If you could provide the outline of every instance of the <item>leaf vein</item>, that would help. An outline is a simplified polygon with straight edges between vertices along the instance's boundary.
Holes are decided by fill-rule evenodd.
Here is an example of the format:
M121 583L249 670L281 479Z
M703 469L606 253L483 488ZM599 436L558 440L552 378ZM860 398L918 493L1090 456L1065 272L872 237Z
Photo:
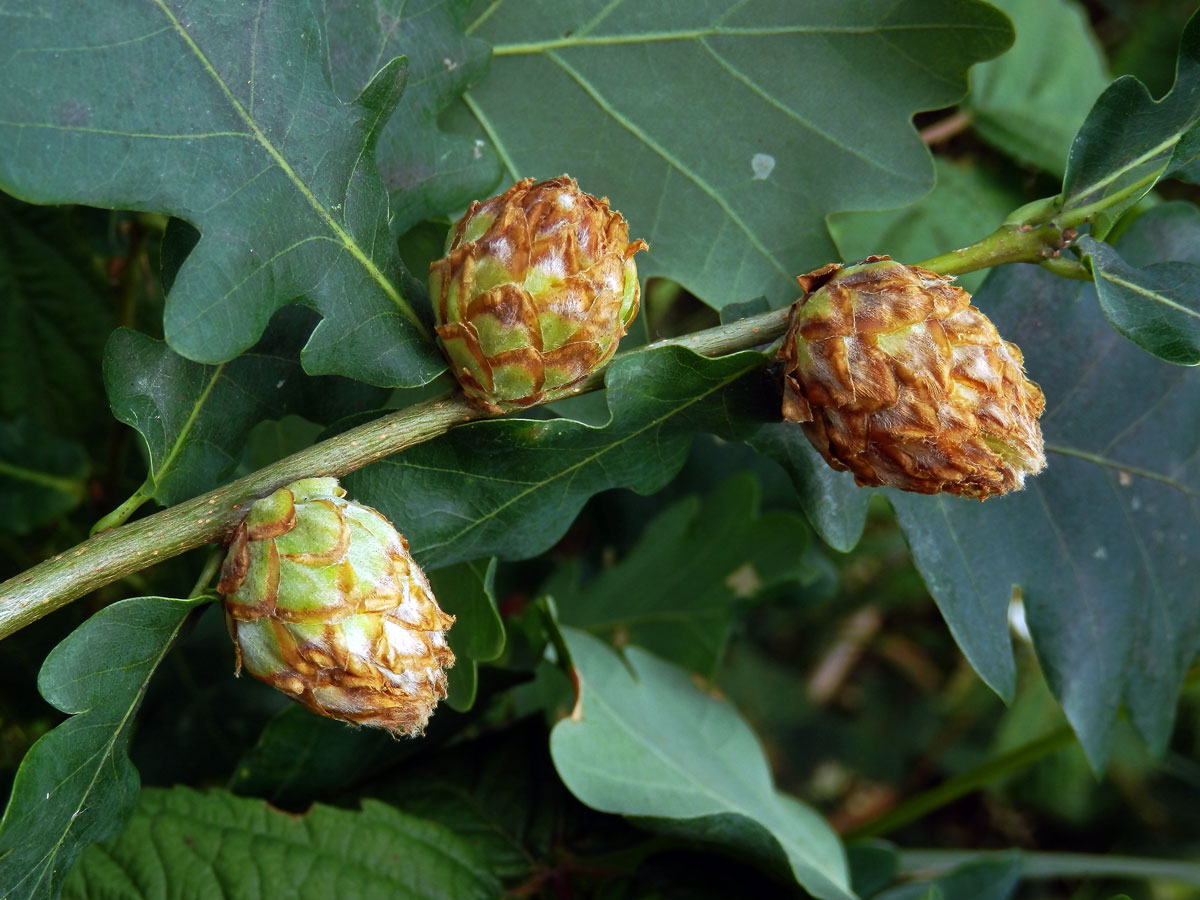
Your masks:
M669 165L685 176L716 204L743 233L747 239L775 270L786 278L791 277L786 269L765 246L760 239L728 202L701 177L686 167L682 161L676 158L638 126L612 106L594 86L557 54L551 52L546 55L566 73L613 119L657 154Z
M163 0L153 0L164 14L238 116L249 128L255 140L275 162L314 211L320 221L331 231L350 254L367 272L369 276L423 337L429 338L428 331L407 301L401 295L396 287L383 273L352 236L334 218L329 210L314 194L306 182L302 179L279 149L269 139L246 109L237 98L192 36Z

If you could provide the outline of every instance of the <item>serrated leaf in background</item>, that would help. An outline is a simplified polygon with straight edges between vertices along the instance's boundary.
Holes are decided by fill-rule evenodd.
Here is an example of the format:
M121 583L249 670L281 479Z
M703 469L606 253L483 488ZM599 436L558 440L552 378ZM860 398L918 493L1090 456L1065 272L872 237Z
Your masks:
M710 360L679 347L669 346L616 360L606 375L612 420L601 429L568 420L493 420L467 425L351 474L344 480L349 493L383 512L410 541L415 558L427 569L492 555L505 559L528 558L549 549L562 535L589 496L618 486L649 494L665 485L684 463L695 431L711 431L734 438L777 414L770 389L758 380L763 357L750 351Z
M1006 18L984 3L937 0L868 0L858 3L733 2L533 2L498 4L478 0L472 8L468 33L493 45L493 62L488 76L465 96L467 107L504 159L508 178L572 173L586 191L609 196L630 222L630 234L648 239L652 250L638 265L643 276L670 276L714 308L766 294L775 306L794 299L794 276L836 258L824 216L837 210L889 208L912 202L932 186L931 162L910 121L914 112L954 104L966 90L965 73L972 64L1003 52L1013 37Z
M204 236L182 266L166 302L165 333L173 349L196 361L220 364L254 344L275 310L304 295L325 316L305 350L305 366L316 374L341 373L382 385L418 385L445 368L419 315L399 288L402 265L388 229L388 199L374 163L373 142L399 99L405 73L400 61L379 60L384 68L351 105L334 95L319 26L308 3L216 7L168 0L122 4L119 11L73 0L10 21L0 36L0 80L10 87L0 95L0 137L7 150L0 158L0 187L37 203L74 203L166 213L190 221Z
M706 676L712 676L721 657L737 607L753 601L771 588L808 574L804 552L810 537L804 519L789 512L759 513L760 488L753 475L735 475L703 499L692 496L666 509L646 525L640 541L620 563L606 570L578 591L556 597L561 622L612 642L636 644L669 661Z
M314 324L314 315L300 307L290 307L278 313L257 347L232 361L215 365L198 364L177 354L167 344L128 329L115 330L105 350L104 381L114 416L141 433L149 456L149 474L145 494L168 506L217 487L232 474L242 455L250 429L264 419L279 419L291 411L321 421L378 406L386 397L386 391L333 376L309 377L300 365L300 349Z
M113 326L111 303L92 261L80 249L81 240L67 210L35 208L0 195L0 418L23 418L66 437L82 437L89 426L106 422L99 376L104 339Z
M10 900L58 897L68 870L85 846L115 834L134 807L140 780L126 754L134 717L149 679L171 645L189 611L202 601L140 596L103 608L61 642L48 656L39 674L39 690L49 703L73 716L36 742L20 765L0 828L0 895Z
M1026 482L1025 490L980 504L949 497L921 497L889 492L917 564L960 646L982 677L1003 696L1011 696L1014 675L1006 617L1013 587L1020 587L1039 661L1094 767L1103 768L1117 711L1124 705L1153 752L1162 752L1170 733L1180 684L1200 645L1200 592L1194 572L1200 548L1200 371L1167 365L1124 340L1104 319L1093 285L1058 278L1033 266L1006 266L995 271L975 298L1005 337L1021 346L1028 375L1040 384L1048 400L1042 424L1047 446L1048 470ZM1134 267L1160 258L1163 246L1192 253L1184 261L1200 263L1200 212L1167 204L1144 213L1127 231L1117 249Z
M495 900L502 888L470 845L440 825L404 814L382 803L365 799L358 811L316 805L303 816L288 815L257 800L238 797L218 789L203 793L178 786L172 790L146 789L124 832L102 846L85 853L63 889L65 898L89 898L109 892L127 896L185 896L199 900L225 900L236 885L235 896L289 900L303 898L411 898L415 900Z
M1060 178L1064 173L1072 140L1096 99L1109 84L1103 52L1082 7L1073 0L989 0L1011 18L1017 35L1013 46L998 58L977 64L970 72L971 91L962 105L977 135L1000 150Z
M24 534L41 525L52 522L77 506L87 495L85 479L89 468L84 448L76 442L58 437L24 419L13 422L0 421L0 532Z
M1091 219L1093 236L1102 239L1121 215L1149 191L1160 177L1171 176L1193 181L1200 180L1200 134L1194 130L1200 118L1200 15L1194 15L1183 32L1180 42L1176 81L1170 93L1157 102L1137 79L1126 75L1113 82L1098 99L1074 139L1063 185L1062 206L1064 213L1102 202L1107 206Z
M1113 247L1085 235L1077 242L1084 261L1092 271L1100 304L1107 318L1118 332L1144 349L1167 362L1190 366L1200 363L1200 265L1180 261L1156 262L1144 267L1127 265Z
M830 229L844 262L857 261L871 255L885 254L907 264L913 264L963 246L965 238L988 235L1014 209L1024 202L1019 191L982 162L968 159L962 163L938 157L935 161L937 182L933 190L914 205L896 210L865 213L840 213L829 217ZM959 275L957 283L968 291L975 291L986 276L986 270Z
M388 58L404 55L409 63L409 78L401 104L380 132L375 152L384 183L391 195L392 234L400 235L427 218L460 209L476 199L484 199L501 178L501 163L493 147L483 139L441 130L438 120L442 111L485 75L490 56L487 44L463 34L462 16L467 5L463 0L388 0L371 4L343 0L325 0L321 9L334 88L344 101L350 102ZM414 270L424 282L425 271Z
M493 660L504 651L505 633L494 595L494 584L497 561L493 559L461 563L428 573L433 592L443 610L457 618L447 635L447 640L456 658L454 666L447 674L449 680L447 702L450 707L463 713L474 705L478 678L477 661Z
M553 727L550 752L560 776L574 795L593 808L622 815L674 820L670 831L686 830L693 819L700 835L705 833L757 856L774 847L785 853L797 882L821 900L852 898L844 854L836 835L814 811L774 789L765 755L752 732L729 704L701 691L685 672L636 647L629 647L622 656L595 638L569 627L562 630L580 684L577 711Z

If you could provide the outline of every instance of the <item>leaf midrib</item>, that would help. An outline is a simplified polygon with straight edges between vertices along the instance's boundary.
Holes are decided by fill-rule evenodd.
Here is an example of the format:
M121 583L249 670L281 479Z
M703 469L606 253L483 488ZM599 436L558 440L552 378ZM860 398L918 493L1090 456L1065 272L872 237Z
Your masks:
M253 117L237 98L191 35L163 0L154 0L155 4L171 22L172 26L211 78L236 114L250 130L254 139L272 159L314 211L323 224L331 230L345 249L362 265L372 279L423 338L431 339L427 329L410 305L357 242L337 221L315 195L275 145L271 142Z
M689 168L630 118L619 111L596 86L557 54L550 53L547 57L573 80L608 116L661 158L666 164L690 181L724 212L726 216L743 234L751 245L768 263L779 274L785 279L791 279L789 271L763 243L761 238L742 218L727 199L702 176Z
M1102 455L1067 446L1046 443L1045 447L1046 451L1087 461L1099 466L1124 472L1133 475L1162 483L1192 497L1200 497L1200 490L1194 489L1170 476L1136 466L1129 465Z
M175 639L187 616L182 614L175 624L167 629L168 635L161 645L134 696L123 714L119 717L110 737L102 746L100 752L87 758L77 771L97 759L101 760L94 768L91 779L83 792L83 802L78 805L58 840L38 861L38 865L45 864L34 886L34 896L48 872L53 885L53 862L73 829L78 815L87 806L86 801L95 788L105 762L111 758L115 744L130 722L135 710L139 708L152 676L173 644ZM74 713L69 721L75 721L76 717L89 715L94 712L95 706Z
M216 367L200 395L195 401L189 414L165 457L159 465L157 471L153 473L154 484L156 488L161 485L162 480L169 471L181 451L185 443L222 374L226 364L222 363Z
M985 26L966 26L954 23L931 23L927 24L889 25L872 24L859 26L791 26L750 28L712 26L678 31L651 31L617 35L576 35L552 40L492 45L493 56L524 55L577 47L656 43L703 39L710 37L768 37L772 36L845 34L850 35L873 35L888 32L945 30L959 31L969 28L979 32L992 32L1008 35L1008 29Z
M1105 280L1119 287L1124 288L1137 295L1182 313L1193 318L1200 319L1200 312L1170 299L1163 294L1139 284L1124 279L1112 272L1101 269L1100 276Z
M611 721L615 722L636 746L643 747L682 777L684 783L703 796L707 796L724 808L716 810L715 814L730 812L744 817L761 825L778 841L789 857L793 855L787 848L794 848L796 857L804 861L810 869L824 877L829 877L814 858L805 852L805 848L782 833L782 829L776 828L779 811L771 808L773 797L762 795L760 791L754 790L765 802L762 810L752 811L738 804L735 800L713 790L690 771L649 741L644 740L592 684L591 696L593 702L601 706ZM614 774L609 770L592 770L612 780ZM645 784L631 779L629 783ZM588 686L585 681L583 689L587 690ZM737 775L736 767L731 774Z

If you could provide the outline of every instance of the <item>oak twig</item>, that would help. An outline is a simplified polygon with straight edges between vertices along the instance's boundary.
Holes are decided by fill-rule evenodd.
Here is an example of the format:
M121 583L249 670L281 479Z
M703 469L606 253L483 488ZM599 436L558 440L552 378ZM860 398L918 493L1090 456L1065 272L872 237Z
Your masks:
M77 545L0 584L0 639L7 636L68 603L114 581L193 548L227 538L253 501L301 477L344 475L473 420L490 417L456 390L410 406L318 443L236 481L152 515L99 533ZM715 356L768 344L785 333L788 312L785 308L674 339L669 339L629 353L638 353L665 345L683 346L705 356ZM592 376L575 391L580 394L603 387L603 370Z

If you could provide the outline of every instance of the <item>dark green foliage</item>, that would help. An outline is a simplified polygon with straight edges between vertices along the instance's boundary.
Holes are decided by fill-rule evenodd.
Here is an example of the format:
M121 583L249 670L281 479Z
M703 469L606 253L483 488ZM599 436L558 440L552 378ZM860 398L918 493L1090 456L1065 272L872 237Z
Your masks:
M61 438L25 419L20 419L12 423L0 422L0 530L23 534L38 526L55 520L71 510L83 499L85 492L83 479L88 469L86 454L77 442Z
M1113 202L1093 221L1092 234L1103 239L1122 213L1134 205L1165 174L1195 182L1200 175L1194 164L1200 153L1200 135L1194 129L1200 117L1200 18L1193 17L1182 35L1175 83L1168 95L1156 102L1142 83L1130 75L1118 79L1101 95L1076 136L1064 181L1062 203L1065 213L1106 199Z
M137 801L139 778L126 754L134 717L148 682L195 602L153 597L130 599L97 614L58 645L45 662L39 675L39 690L49 703L74 716L45 736L28 753L18 773L0 828L0 882L8 898L57 896L74 861L85 847L118 831Z
M1144 268L1135 268L1126 264L1112 247L1086 236L1079 243L1093 272L1100 304L1113 326L1123 335L1161 359L1181 365L1195 365L1200 362L1200 305L1196 300L1200 287L1200 266L1179 261L1153 264ZM1184 233L1196 235L1197 229L1184 221ZM1193 213L1195 207L1185 207Z
M642 538L621 563L607 569L584 586L567 583L548 589L557 597L561 622L612 642L636 644L687 669L712 677L720 661L735 613L787 582L811 581L816 576L803 551L811 538L802 518L792 513L758 514L760 488L752 475L734 476L704 499L692 496L672 506L646 525Z
M408 83L401 103L379 133L377 149L383 181L391 196L392 233L402 235L426 218L440 216L487 195L501 177L501 162L491 142L441 129L438 120L442 111L484 76L491 56L487 42L463 34L464 3L459 0L390 0L372 5L335 0L322 4L319 16L324 28L333 87L344 102L351 102L373 77L382 61L404 55L408 63ZM424 282L424 270L415 270Z
M392 409L414 407L452 385L430 331L425 271L461 210L523 176L570 174L621 211L652 250L639 258L644 309L599 391L512 416L464 424L348 475L345 487L397 524L454 624L448 695L421 738L403 740L316 717L256 680L238 678L220 609L201 614L200 552L142 570L13 636L0 649L0 784L12 785L0 831L0 897L311 897L926 900L1155 898L1200 883L1200 721L1195 664L1200 645L1200 302L1200 127L1200 19L1157 4L955 0L638 0L302 0L294 3L62 2L5 14L0 37L0 531L6 573L75 553L93 521L115 526L149 498L168 508ZM1018 493L983 503L866 489L825 465L798 427L781 423L774 348L765 334L715 358L650 342L720 320L727 327L795 300L797 273L882 252L911 264L967 245L1010 221L1074 227L1050 267L1012 264L962 278L1045 392L1048 468Z
M26 416L36 424L69 437L83 436L92 425L107 418L103 406L103 392L95 377L105 340L115 324L112 306L97 264L87 251L77 218L67 210L27 206L0 195L0 295L5 299L0 308L0 418L10 420Z
M1013 673L1007 626L1008 604L1014 587L1021 590L1037 649L1051 684L1096 766L1102 768L1117 711L1123 702L1151 747L1163 748L1170 732L1175 698L1200 641L1200 601L1193 572L1200 555L1200 523L1197 519L1200 382L1192 370L1168 366L1119 337L1106 323L1093 286L1054 277L1027 266L997 270L975 299L1023 349L1027 366L1051 400L1042 421L1051 465L1022 492L983 504L895 495L893 499L916 559L960 644L985 679L1003 693L1011 692ZM1166 206L1148 212L1127 231L1130 261L1145 262L1147 251L1161 252L1159 236L1169 232L1193 256L1200 237L1200 215Z
M195 496L227 480L239 461L251 426L295 412L319 423L382 403L387 392L335 376L310 377L301 366L300 351L312 328L314 315L295 305L279 312L257 346L227 363L206 366L179 355L166 344L126 328L114 331L105 352L104 380L114 416L141 433L149 459L146 493L167 506Z
M494 589L496 559L456 564L429 574L435 597L443 598L442 609L457 618L456 625L447 637L456 657L455 667L449 674L449 693L447 701L451 708L465 713L474 705L478 684L478 662L495 660L503 651L505 644L504 626L497 610Z
M170 792L148 789L142 793L137 808L121 836L86 854L64 888L64 898L89 898L99 893L123 896L182 896L212 898L235 896L274 898L329 896L431 900L485 900L498 896L499 884L466 842L438 825L403 814L381 803L365 800L361 810L343 810L317 805L302 818L288 816L259 801L236 797L221 791L202 793L178 787ZM300 869L304 877L292 877Z
M393 520L410 541L417 560L429 568L491 555L509 559L528 558L546 550L561 536L587 498L600 491L624 486L645 494L662 488L682 465L696 430L711 430L732 438L748 433L771 414L770 396L759 374L762 356L749 352L709 360L678 347L667 347L615 361L606 378L612 420L601 429L566 419L536 420L516 419L482 422L458 429L354 473L345 480L347 488Z
M3 80L13 86L0 101L0 132L8 150L0 159L0 185L20 198L40 203L73 202L174 214L200 229L201 239L181 269L167 300L165 334L175 350L199 362L218 363L231 359L255 343L275 309L304 295L326 318L306 347L311 372L339 372L384 385L425 383L443 368L411 301L398 286L399 257L389 235L386 191L372 162L374 140L401 96L408 69L402 60L392 61L348 104L333 94L318 22L306 4L242 9L231 15L166 1L129 7L122 15L105 14L86 3L58 4L44 16L19 18L5 31ZM97 77L98 72L124 73L119 77Z

